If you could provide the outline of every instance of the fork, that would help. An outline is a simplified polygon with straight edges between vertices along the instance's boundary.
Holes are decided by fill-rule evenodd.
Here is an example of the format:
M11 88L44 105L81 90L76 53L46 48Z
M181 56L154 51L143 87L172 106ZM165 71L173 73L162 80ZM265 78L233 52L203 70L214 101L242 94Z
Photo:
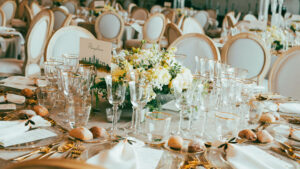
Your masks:
M84 151L84 147L83 149L81 142L77 141L79 142L76 142L74 146L66 156L65 158L75 159L79 157L82 153Z

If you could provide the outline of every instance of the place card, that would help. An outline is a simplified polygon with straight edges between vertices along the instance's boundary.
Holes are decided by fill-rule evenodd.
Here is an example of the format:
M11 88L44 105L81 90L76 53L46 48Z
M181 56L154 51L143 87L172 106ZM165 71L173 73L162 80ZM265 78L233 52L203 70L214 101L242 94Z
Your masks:
M6 147L14 145L26 143L43 139L57 136L57 134L51 131L44 129L34 129L36 130L31 130L26 132L23 134L18 136L13 139L8 140L10 141L5 141L0 143L1 146Z
M105 6L105 1L94 1L94 7L96 8L100 7L100 8Z
M0 104L0 110L16 110L16 105L14 104Z
M85 38L81 38L80 41L80 50L79 55L80 63L94 65L97 69L98 71L97 76L103 77L107 74L110 73L110 67L112 56L111 52L112 50L112 43L99 40L89 39Z
M170 2L164 2L164 7L171 7L172 5L172 3Z

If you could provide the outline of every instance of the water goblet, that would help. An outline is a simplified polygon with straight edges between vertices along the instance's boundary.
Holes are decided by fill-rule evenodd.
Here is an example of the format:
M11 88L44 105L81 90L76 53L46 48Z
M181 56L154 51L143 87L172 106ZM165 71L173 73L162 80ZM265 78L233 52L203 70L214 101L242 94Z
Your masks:
M113 136L116 136L117 129L118 111L118 106L123 103L125 99L126 87L125 81L121 80L120 80L117 78L113 78L112 75L107 75L105 78L105 80L107 88L107 98L109 102L109 103L113 105L113 119L112 128Z

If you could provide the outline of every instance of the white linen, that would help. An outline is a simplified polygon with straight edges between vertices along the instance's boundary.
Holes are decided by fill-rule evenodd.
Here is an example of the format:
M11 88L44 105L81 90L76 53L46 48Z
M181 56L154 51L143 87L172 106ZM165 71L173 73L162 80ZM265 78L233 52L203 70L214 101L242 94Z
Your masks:
M175 102L175 100L173 100L169 102L163 105L162 104L162 109L174 111L180 111L180 109L176 107Z
M0 34L11 35L15 35L19 37L20 37L20 42L22 46L25 42L23 35L19 32L15 31L9 31L1 30L0 28Z
M300 114L300 103L280 103L278 107L280 112L282 112L295 113Z
M23 104L25 102L26 98L23 96L18 95L14 94L7 94L6 97L7 101L13 103L19 104Z
M35 83L34 79L28 78L29 77L19 76L11 76L7 78L0 81L0 82L4 82L4 83L8 82L12 82L16 84L31 85L35 85Z
M30 119L36 124L31 124L25 125L27 121L27 120L7 121L0 121L0 145L5 146L3 147L13 145L13 143L18 142L18 144L22 143L26 143L23 141L23 142L19 139L15 139L25 137L24 135L29 135L26 133L30 128L44 127L51 126L51 123L40 116L34 116ZM20 141L15 141L15 140L19 140Z
M137 142L132 145L131 145L126 142L121 142L119 143L114 147L110 150L104 151L87 160L87 163L95 165L99 165L110 169L120 169L118 168L127 169L134 169L132 168L141 169L152 169L156 168L160 160L163 153L163 151L145 147L143 147L144 143L138 143L141 141L134 139Z
M279 135L287 138L291 133L291 138L295 139L296 140L300 141L300 130L295 129L291 131L290 126L286 125L281 125L283 124L276 126L271 126L267 128L267 131L271 133L271 134L277 136L275 135Z
M227 156L227 160L231 167L235 169L284 169L292 168L294 167L290 164L277 158L262 150L254 146L245 146L229 144L228 148L226 151Z
M127 142L125 142L121 141L121 142L114 146L112 149L104 151L98 154L87 160L87 163L90 164L102 166L102 167L112 169L121 169L119 168L126 169L138 169L137 164L137 154L133 147Z
M16 105L14 104L0 104L0 110L16 110Z

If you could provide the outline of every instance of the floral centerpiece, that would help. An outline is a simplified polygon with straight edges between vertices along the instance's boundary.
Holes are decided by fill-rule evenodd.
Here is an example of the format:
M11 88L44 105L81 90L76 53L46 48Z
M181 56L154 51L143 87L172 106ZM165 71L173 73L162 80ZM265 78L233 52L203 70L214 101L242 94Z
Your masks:
M282 48L283 50L283 45L285 38L286 35L285 35L283 31L275 26L272 26L267 28L267 32L268 32L270 36L269 37L267 40L269 43L267 44L271 44L272 49L276 50L277 51L281 50Z
M159 102L155 99L157 95L165 94L170 94L175 91L180 92L190 86L193 80L193 77L190 70L184 67L179 63L175 59L175 53L177 49L173 48L167 51L158 49L154 47L150 49L133 48L132 50L122 50L117 54L113 56L111 66L111 73L115 80L122 79L126 80L130 80L130 76L133 72L138 78L142 78L146 80L152 87L151 98L149 101L147 106L152 110L156 110L160 108ZM106 98L106 87L104 78L97 78L94 88L98 89L102 96ZM126 100L130 100L129 93L128 91ZM130 102L128 102L129 106L131 107Z
M100 8L95 8L90 10L90 14L95 16L99 16L101 13L109 11L116 12L116 9L113 7L109 5L104 5L103 9L102 7Z

